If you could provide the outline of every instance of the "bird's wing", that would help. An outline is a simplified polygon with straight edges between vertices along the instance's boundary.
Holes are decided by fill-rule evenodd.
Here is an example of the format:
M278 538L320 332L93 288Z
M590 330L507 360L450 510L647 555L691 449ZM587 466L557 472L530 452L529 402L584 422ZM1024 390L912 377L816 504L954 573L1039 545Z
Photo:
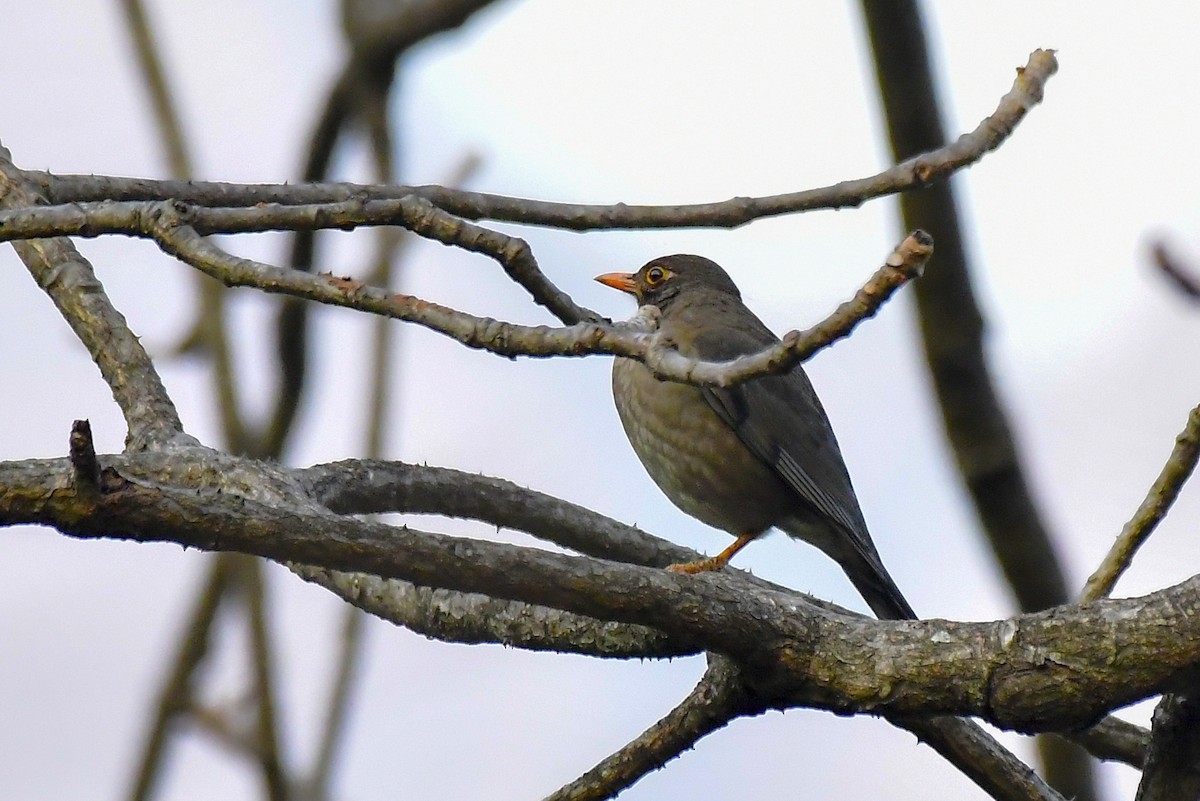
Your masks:
M806 374L798 367L785 374L754 379L729 388L704 387L702 391L707 402L756 456L771 466L781 479L818 513L855 538L858 547L875 554L837 442L825 412ZM759 351L778 340L761 323L757 326L705 330L690 343L695 356L710 360L726 360Z

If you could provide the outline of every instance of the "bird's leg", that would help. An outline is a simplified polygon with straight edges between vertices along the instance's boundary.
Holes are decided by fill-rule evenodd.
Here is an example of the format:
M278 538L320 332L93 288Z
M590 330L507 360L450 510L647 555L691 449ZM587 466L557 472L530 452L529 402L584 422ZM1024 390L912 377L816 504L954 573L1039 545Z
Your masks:
M745 535L739 535L735 541L716 556L688 563L671 564L665 569L671 572L689 574L714 571L724 568L731 558L752 541L758 537L758 533Z

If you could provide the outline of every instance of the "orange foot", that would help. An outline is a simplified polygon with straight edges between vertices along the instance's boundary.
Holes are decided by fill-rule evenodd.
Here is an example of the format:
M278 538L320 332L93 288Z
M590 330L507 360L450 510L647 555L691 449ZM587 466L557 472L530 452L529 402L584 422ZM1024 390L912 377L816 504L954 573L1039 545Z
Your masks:
M716 571L722 569L728 563L728 559L721 559L719 555L718 556L687 563L678 563L669 565L665 569L670 572L684 574L693 574Z

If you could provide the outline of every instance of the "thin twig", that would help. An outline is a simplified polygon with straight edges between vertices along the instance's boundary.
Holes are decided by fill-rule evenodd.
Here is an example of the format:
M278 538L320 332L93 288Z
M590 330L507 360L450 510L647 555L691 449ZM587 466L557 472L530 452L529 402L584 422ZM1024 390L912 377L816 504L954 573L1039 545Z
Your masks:
M1195 270L1177 260L1163 242L1156 242L1152 249L1152 256L1157 267L1176 287L1185 296L1193 301L1200 300L1200 280L1197 276Z
M1119 578L1129 567L1136 552L1152 533L1173 504L1184 484L1193 472L1200 457L1200 406L1196 406L1189 414L1186 426L1177 437L1174 449L1142 503L1125 526L1097 569L1087 580L1080 601L1085 602L1108 596Z
M206 206L252 206L262 203L329 203L360 196L370 199L395 199L418 194L445 211L466 219L488 219L575 230L705 227L736 227L761 218L820 209L843 208L930 184L972 164L1001 145L1027 113L1041 99L1045 84L1058 68L1052 50L1034 50L1009 93L1002 98L995 112L954 142L906 160L878 174L819 188L768 197L740 197L721 202L664 206L555 203L429 186L374 187L351 184L229 184L213 182L176 182L102 176L30 173L58 204L90 200L158 200L175 199Z
M683 382L697 385L730 386L756 376L781 373L806 360L822 349L849 335L859 323L874 316L881 306L901 287L920 274L933 252L933 240L925 231L916 230L904 239L889 256L882 267L858 290L852 299L843 303L822 322L804 331L791 331L775 346L753 355L741 357L726 363L698 363L683 356L673 348L659 346L654 339L646 354L645 363L660 378L682 377Z
M703 737L723 727L737 717L762 713L764 708L753 704L740 682L739 670L728 659L710 654L708 668L698 684L684 700L664 717L636 738L574 781L548 796L544 801L597 801L612 798L648 774L663 767L670 761L692 747Z

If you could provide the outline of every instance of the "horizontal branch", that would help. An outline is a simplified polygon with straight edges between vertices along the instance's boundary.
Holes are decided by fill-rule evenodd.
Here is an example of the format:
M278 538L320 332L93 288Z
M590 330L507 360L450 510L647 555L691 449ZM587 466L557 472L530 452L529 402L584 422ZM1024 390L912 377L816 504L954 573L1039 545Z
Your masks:
M419 586L407 582L360 573L344 573L308 565L290 565L291 570L304 579L325 588L361 609L378 617L440 641L464 644L497 644L537 651L551 651L609 658L673 658L700 653L697 646L690 646L649 627L609 622L535 605L492 598L485 595Z
M1093 722L1110 710L1162 691L1200 659L1200 577L1144 597L1065 607L993 623L929 621L882 622L825 611L796 594L752 586L737 575L682 576L655 569L425 532L333 515L306 501L289 504L208 488L134 482L140 460L101 458L106 468L99 497L78 496L70 486L71 467L67 459L0 463L0 524L43 523L75 536L174 542L207 550L235 550L286 562L299 562L545 606L603 620L642 625L730 656L752 671L758 696L781 709L802 704L844 713L865 712L898 718L946 714L979 716L1003 728L1025 731L1075 729ZM263 473L280 486L300 487L294 473L277 466L236 460L225 469Z
M153 239L170 252L187 248L174 232L185 226L201 236L279 231L352 230L361 226L399 226L430 239L496 258L512 278L528 289L534 300L567 323L599 319L597 314L578 306L542 274L528 246L523 240L475 225L447 213L417 195L410 195L396 199L370 200L357 196L335 203L294 205L262 204L250 207L205 208L178 200L78 202L52 206L33 206L0 211L0 241L18 241L56 236L95 237L114 234Z
M872 315L899 287L918 274L933 250L928 236L919 230L908 236L860 291L822 323L806 331L788 333L781 342L760 352L727 362L704 362L686 358L649 335L632 328L587 321L564 327L526 326L479 317L413 296L398 294L352 279L288 269L227 254L186 224L186 216L164 203L158 216L144 221L146 232L167 252L229 286L245 286L416 323L471 347L510 357L582 356L588 354L608 354L643 360L659 378L701 385L728 386L757 376L784 372L851 330L860 321Z
M338 514L373 514L395 512L411 514L432 514L483 521L492 525L526 533L588 556L635 564L660 567L701 558L698 553L559 498L521 487L506 480L439 467L378 460L346 460L297 470L295 476L315 500Z
M368 200L397 199L414 194L457 216L476 220L487 219L575 230L701 227L735 227L763 218L818 209L835 209L861 205L865 201L928 185L974 163L1004 142L1032 107L1041 101L1046 82L1058 70L1053 51L1036 49L995 111L975 128L948 145L907 160L875 175L820 188L766 197L739 197L720 202L663 206L554 203L432 186L391 186L377 187L349 184L229 184L213 182L167 181L87 175L32 174L55 203L108 200L178 200L203 206L252 206L262 203L302 204L343 202L359 196Z

